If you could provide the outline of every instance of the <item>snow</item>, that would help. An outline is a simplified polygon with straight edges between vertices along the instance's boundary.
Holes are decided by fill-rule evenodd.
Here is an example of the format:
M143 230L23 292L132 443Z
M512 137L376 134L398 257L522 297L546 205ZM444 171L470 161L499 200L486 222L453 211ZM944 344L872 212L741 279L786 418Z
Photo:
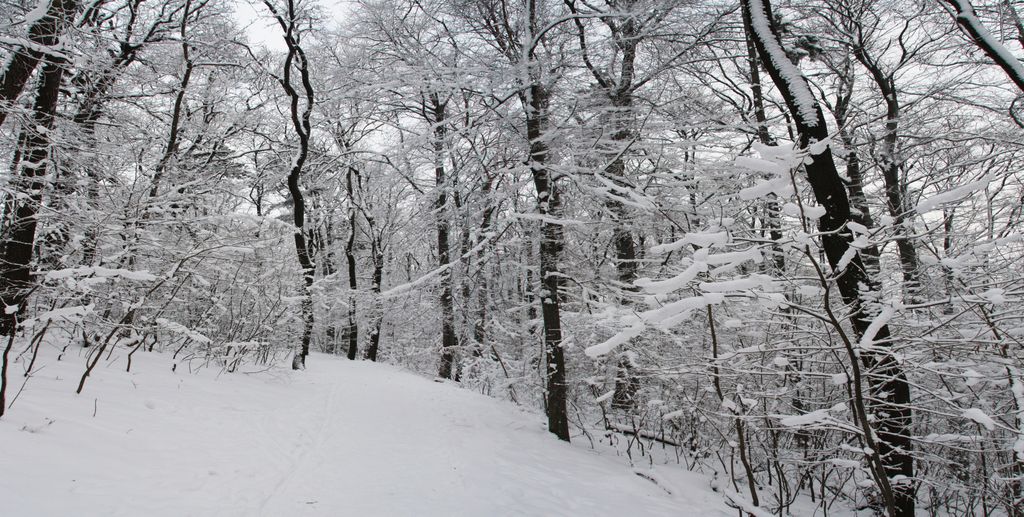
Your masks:
M52 270L45 273L45 280L50 281L75 277L88 277L92 276L100 278L104 278L117 277L128 280L141 281L153 281L158 278L147 271L135 271L124 269L115 269L96 266L84 266L82 267L70 268L58 270Z
M815 205L804 206L804 216L809 219L814 220L818 220L826 214L826 210L824 207Z
M763 256L759 248L755 246L741 251L721 253L707 256L703 258L703 262L712 265L724 264L737 265L747 261L751 261L758 263L763 262ZM695 260L698 257L695 253Z
M981 410L977 408L970 408L963 411L962 416L971 420L991 431L995 429L995 421L989 416Z
M744 496L733 490L727 488L722 490L732 503L749 515L756 517L772 517L773 514L756 506Z
M721 293L741 291L745 291L758 288L766 288L771 286L774 282L772 278L765 275L752 275L748 277L715 282L702 282L698 285L699 289L705 292Z
M856 256L859 248L852 246L851 245L844 253L840 258L835 267L833 268L835 272L840 272L845 270Z
M774 193L780 197L788 197L794 194L792 183L790 179L783 177L775 178L775 179L760 181L752 187L748 187L740 190L739 195L740 199L748 201L762 198Z
M5 444L0 479L4 515L61 516L300 516L304 515L443 516L513 515L576 516L677 516L695 512L707 517L735 516L722 496L711 491L708 480L677 465L650 465L646 459L633 468L611 449L592 450L585 439L567 445L546 432L542 415L449 384L433 382L385 365L312 354L304 373L277 368L226 375L213 366L190 375L186 362L170 372L171 356L142 352L133 355L132 372L126 374L124 355L102 360L80 396L73 395L85 358L70 350L59 363L49 345L44 345L39 367L0 424L0 443ZM23 378L17 369L12 392L16 393Z
M585 353L590 357L596 357L607 354L614 349L626 343L632 339L639 336L645 329L644 323L638 323L618 333L610 339L602 343L586 348Z
M891 305L887 305L874 317L868 327L865 331L858 345L861 348L871 348L879 341L875 341L876 336L883 326L887 325L891 319L895 316L897 312L896 308Z
M760 263L764 258L759 249L753 247L742 250L708 255L707 248L702 248L695 252L689 265L682 271L673 277L664 280L656 281L646 278L637 279L634 284L649 294L660 295L671 293L684 288L701 274L708 272L708 265L725 265L716 269L713 273L717 273L728 268L735 267L747 261ZM767 285L771 283L771 279L760 274L749 278L731 281L712 283L701 283L700 288L705 291L712 292L722 292L736 290L744 290Z
M775 292L768 292L766 293L758 293L758 302L764 307L771 310L777 309L790 303L784 294Z
M1017 82L1024 81L1024 67L1015 55L1010 52L1007 47L986 28L977 16L973 7L969 1L963 0L946 0L954 5L957 11L957 20L973 28L977 35L977 38L983 40L990 50L996 54L1003 64L1012 70L1007 72L1012 74Z
M871 233L869 229L865 226L861 224L854 221L847 221L846 225L851 231L853 233L858 236L867 235Z
M43 312L36 316L34 319L40 321L54 320L79 321L86 315L92 312L95 305L91 304L86 306L74 306L61 308Z
M183 325L164 318L157 318L155 321L158 326L171 332L183 335L198 343L205 344L211 344L212 340L206 336L198 332L192 330Z
M804 414L786 416L779 419L780 423L784 426L789 427L804 427L822 423L828 423L833 420L829 412L829 408L812 411Z
M790 169L783 164L768 160L750 157L737 157L734 161L735 165L757 172L761 172L778 176L786 175Z
M977 296L990 303L995 304L1002 304L1007 302L1006 293L1005 289L999 288L992 288L981 293Z
M840 467L853 469L857 469L861 468L861 462L857 460L846 459L840 458L833 458L828 461L832 464Z
M615 392L615 390L611 390L594 399L596 403L601 403L605 402L609 400L614 396Z
M37 5L30 11L26 13L24 23L25 26L30 26L43 19L49 9L52 0L38 0Z
M1010 379L1011 391L1014 397L1017 410L1016 419L1017 425L1022 426L1017 429L1017 438L1013 446L1016 458L1020 462L1024 462L1024 383L1022 383L1020 372L1017 368L1011 366L1007 368Z
M658 255L679 250L689 244L703 248L717 247L722 248L728 243L728 232L723 231L719 232L692 232L688 233L680 240L670 243L653 246L650 250L650 253Z
M817 104L810 88L798 67L792 63L772 32L764 4L759 1L751 1L749 11L752 30L756 33L771 61L789 87L794 97L794 103L797 109L793 115L800 118L806 126L814 127L818 125Z
M641 316L645 322L656 325L664 329L670 328L688 317L693 310L720 303L725 299L720 295L716 296L709 293L708 295L683 298L672 302L660 308L644 312Z
M722 303L726 299L723 294L709 292L702 296L688 297L676 300L661 307L636 314L632 314L622 319L621 324L628 327L621 331L604 342L586 348L585 353L590 357L595 358L606 354L633 338L638 336L649 326L654 326L663 330L667 330L687 319L694 310L708 306Z
M707 264L703 262L693 262L684 270L674 277L660 281L655 281L645 278L639 279L634 282L636 286L641 288L646 292L652 294L667 294L683 288L701 273L707 272Z
M976 191L983 189L990 183L991 179L986 177L986 178L971 182L942 193L936 194L919 202L916 208L917 212L922 215L930 211L938 208L945 204L954 202L968 196Z
M580 220L568 219L552 217L548 215L537 213L515 213L510 216L514 218L527 221L536 221L548 224L564 226L573 225L583 225L586 223Z

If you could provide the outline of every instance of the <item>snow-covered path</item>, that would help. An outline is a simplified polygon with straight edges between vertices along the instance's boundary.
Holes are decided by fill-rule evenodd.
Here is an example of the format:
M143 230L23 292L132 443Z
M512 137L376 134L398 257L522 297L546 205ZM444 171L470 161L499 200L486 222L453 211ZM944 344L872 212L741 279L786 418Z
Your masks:
M80 360L51 361L33 377L8 416L0 421L0 490L4 516L118 515L123 516L195 515L468 516L538 515L590 516L733 515L702 478L668 466L643 473L660 480L662 487L635 474L624 458L598 454L584 444L565 445L547 434L538 415L450 385L433 382L387 366L313 355L308 371L297 374L286 370L221 376L170 374L166 355L137 357L130 375L118 361L95 373L81 396L72 394L81 366Z

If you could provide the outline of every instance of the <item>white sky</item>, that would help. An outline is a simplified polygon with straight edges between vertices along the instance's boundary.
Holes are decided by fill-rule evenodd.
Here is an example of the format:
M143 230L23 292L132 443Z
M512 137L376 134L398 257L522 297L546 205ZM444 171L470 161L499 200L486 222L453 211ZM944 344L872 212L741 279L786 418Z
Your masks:
M280 29L269 17L268 11L261 0L236 0L235 5L235 12L237 20L244 27L251 43L258 45L263 45L270 49L282 51L286 49ZM317 4L322 8L327 26L333 26L343 19L349 8L350 0L308 0Z

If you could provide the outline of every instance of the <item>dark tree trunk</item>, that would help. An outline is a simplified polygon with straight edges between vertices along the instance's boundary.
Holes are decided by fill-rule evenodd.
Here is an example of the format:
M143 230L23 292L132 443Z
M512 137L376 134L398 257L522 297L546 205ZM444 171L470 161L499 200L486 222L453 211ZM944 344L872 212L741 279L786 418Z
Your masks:
M104 103L108 100L109 92L122 71L134 62L140 47L135 45L122 44L120 52L108 69L101 71L96 78L85 77L81 80L88 85L82 101L72 119L82 134L86 146L96 146L96 128L103 111ZM86 195L90 209L97 209L101 178L96 162L90 157L84 169L87 179ZM90 225L86 232L82 247L83 251L81 263L86 266L95 265L99 236L99 228L95 225Z
M366 352L366 358L372 361L376 361L379 349L381 328L383 320L383 304L380 297L382 282L384 259L383 253L380 249L380 245L375 242L372 251L374 267L372 276L371 291L375 297L374 304L374 316L372 325L369 331L369 343Z
M442 102L437 94L431 94L429 102L430 113L428 119L433 124L435 169L435 185L437 189L437 197L435 202L436 234L438 261L438 267L442 268L440 301L442 322L442 339L441 358L438 374L440 378L453 379L455 375L455 355L458 345L458 340L455 328L455 317L453 297L452 278L450 266L450 233L447 210L449 185L444 162L446 132L446 102Z
M894 221L897 248L900 259L904 283L904 287L909 303L915 303L920 290L919 263L916 247L911 240L913 230L910 219L911 211L906 199L906 189L900 178L900 163L897 158L899 134L900 102L893 74L886 74L878 63L867 54L862 43L854 48L855 57L869 72L885 102L886 110L886 125L879 160L879 164L884 182L888 210Z
M839 130L839 138L847 152L846 158L846 176L848 180L847 187L851 209L851 220L862 225L867 228L873 228L875 224L864 190L864 181L861 161L858 153L856 144L847 126L850 104L853 94L855 77L852 60L848 59L840 80L838 96L834 109L834 116ZM869 275L877 275L880 271L880 252L876 244L871 244L860 251L862 259Z
M192 13L192 0L186 0L182 10L182 19L179 29L179 34L182 51L182 58L185 64L184 71L172 107L172 112L168 140L163 154L155 167L147 200L151 203L156 201L164 175L176 156L180 145L180 136L183 119L188 111L185 105L185 97L194 68L194 63L191 57L190 44L187 38L189 17ZM135 249L138 239L138 230L129 226L125 231L125 264L129 269L134 266L137 254ZM136 315L136 311L129 311L121 323L122 329L120 335L126 338L130 336L132 326ZM153 213L150 206L142 215L143 220L149 220Z
M749 20L744 12L745 37L752 103L755 125L756 123L755 133L757 141L764 145L775 145L775 140L771 135L768 128L760 70L761 65L756 52L756 47L749 29ZM774 255L770 265L778 274L785 270L785 254L781 242L783 236L780 226L780 208L776 196L772 194L765 204L764 226L770 238L774 243L772 249Z
M878 440L872 456L882 468L877 477L889 513L896 517L913 517L915 504L912 487L904 482L892 487L892 476L905 476L909 481L914 475L910 430L911 418L909 385L900 363L884 349L892 345L888 325L882 325L872 339L881 351L861 354L864 365L867 369ZM827 211L819 221L822 244L842 299L851 309L850 320L857 336L864 337L874 315L860 295L862 285L870 292L878 292L878 282L868 274L858 252L842 271L838 266L849 248L853 237L845 227L852 219L849 200L844 184L836 169L831 150L826 147L809 152L810 162L806 164L807 177L817 201ZM742 0L742 5L759 55L773 81L783 96L796 124L801 148L809 151L813 143L827 141L829 134L820 106L814 98L810 88L797 67L787 60L779 38L771 22L772 18L769 0ZM863 438L869 445L874 441L870 432L865 432ZM869 422L859 422L867 431Z
M346 176L346 184L349 201L349 216L350 230L345 250L349 288L348 320L345 335L348 341L347 358L355 361L358 351L358 339L357 304L356 300L357 280L356 258L354 251L354 247L357 230L357 222L353 182L353 176L357 174L354 168L349 167Z
M567 411L567 384L560 315L560 295L561 277L558 268L563 241L563 229L556 220L561 214L559 192L547 164L549 149L543 138L547 125L549 94L545 88L537 83L528 87L526 124L529 143L529 164L537 193L537 210L541 216L540 267L541 287L540 291L541 313L543 321L547 380L546 408L549 431L565 442L570 440Z
M536 0L527 0L525 7L525 31L513 29L509 22L508 13L499 9L482 10L482 21L486 31L513 65L524 74L519 78L521 87L517 95L524 109L529 154L527 162L537 191L537 210L542 219L540 225L540 254L539 267L541 288L539 294L544 330L547 390L545 401L549 431L566 441L570 440L567 411L567 391L565 362L562 338L559 303L561 278L558 268L563 238L561 225L556 220L560 213L560 201L556 183L548 166L548 146L544 139L548 123L549 92L542 82L544 72L538 64L535 50L540 47L545 34L539 26L540 11ZM533 321L535 314L532 302L527 316ZM532 286L530 269L527 267L527 282Z
M191 81L191 77L195 67L187 37L188 19L191 13L191 0L186 0L179 33L181 40L182 57L184 64L184 70L173 102L169 137L164 153L155 168L149 193L150 202L154 200L158 195L165 172L177 153L179 146L180 128L185 109L185 96Z
M972 4L969 0L944 0L954 11L956 21L961 28L986 55L1007 74L1008 78L1024 93L1024 66L1009 53L1004 45L984 27L978 17Z
M50 132L53 128L63 72L63 63L48 59L43 66L34 103L31 122L22 127L12 169L17 176L10 181L15 194L5 200L0 227L0 323L0 336L4 347L0 361L0 417L5 413L8 378L9 355L13 346L19 318L24 312L28 297L32 290L31 271L38 213L42 201L46 173L50 163L51 140Z
M496 207L490 198L494 186L495 178L488 176L484 181L482 188L482 194L488 204L483 213L480 229L480 234L477 239L477 245L481 246L477 252L476 257L479 279L476 300L477 305L473 331L473 335L475 343L475 352L478 356L483 355L487 333L487 315L488 305L490 301L489 288L490 275L487 274L485 260L487 250L482 246L492 225L493 217Z
M22 127L12 170L18 175L12 181L15 193L20 195L6 196L0 230L3 239L0 245L0 310L0 336L11 336L15 333L19 316L24 310L28 295L32 288L31 271L39 210L46 184L45 178L50 162L51 141L50 137L59 97L59 90L64 70L61 63L47 60L43 66L34 104L32 119Z
M586 66L604 93L607 103L602 117L603 127L611 130L608 144L598 143L604 158L610 160L604 171L614 186L604 204L612 220L612 244L621 304L629 306L632 302L632 294L637 290L633 283L636 279L638 267L636 243L629 222L629 211L621 199L628 198L632 187L626 168L626 157L635 137L634 101L637 49L644 39L642 22L638 18L635 0L627 0L611 5L617 11L605 22L615 46L621 52L616 75L607 72L615 66L603 69L594 66L589 57L585 30L581 22L576 21L581 51ZM618 355L612 408L628 411L632 409L639 382L633 371L632 351L626 350ZM578 15L574 1L566 0L566 4L574 14Z
M78 0L51 0L43 16L33 22L28 31L27 38L30 44L12 49L10 58L5 68L0 71L0 126L4 123L10 107L18 98L39 62L44 56L43 48L53 48L64 28L70 21L78 9Z
M311 125L310 119L314 103L314 92L309 73L309 64L296 32L297 18L294 1L287 0L287 14L281 15L270 0L264 0L264 4L272 14L275 20L284 32L284 39L288 49L280 83L289 99L289 111L292 125L299 140L298 150L287 178L287 187L293 202L294 245L302 274L300 288L303 298L301 304L303 327L299 348L293 357L292 369L305 369L305 360L309 353L314 323L312 288L314 283L315 265L312 260L306 236L308 231L305 227L305 201L299 182L303 167L307 159L310 145ZM297 91L293 82L293 70L298 71L302 92Z
M609 199L606 205L614 221L613 238L615 253L615 263L621 288L628 292L636 291L632 284L637 277L636 247L634 237L628 222L628 212L624 204L616 199ZM624 93L612 98L612 107L619 130L613 133L612 138L617 155L606 169L609 179L623 189L612 193L617 196L628 197L628 189L625 166L625 160L622 154L624 147L630 145L633 133L627 121L621 119L629 116L628 113L632 111L632 95Z

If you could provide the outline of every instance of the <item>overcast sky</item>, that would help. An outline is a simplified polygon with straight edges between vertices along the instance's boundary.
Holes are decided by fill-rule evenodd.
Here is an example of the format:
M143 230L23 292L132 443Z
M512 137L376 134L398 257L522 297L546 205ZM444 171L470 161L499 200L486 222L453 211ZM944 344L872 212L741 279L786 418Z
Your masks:
M237 0L235 9L238 20L246 28L246 32L252 43L264 45L271 49L282 51L286 49L280 29L270 18L267 10L261 0ZM322 7L329 25L334 25L344 17L344 13L348 8L349 0L313 0Z

